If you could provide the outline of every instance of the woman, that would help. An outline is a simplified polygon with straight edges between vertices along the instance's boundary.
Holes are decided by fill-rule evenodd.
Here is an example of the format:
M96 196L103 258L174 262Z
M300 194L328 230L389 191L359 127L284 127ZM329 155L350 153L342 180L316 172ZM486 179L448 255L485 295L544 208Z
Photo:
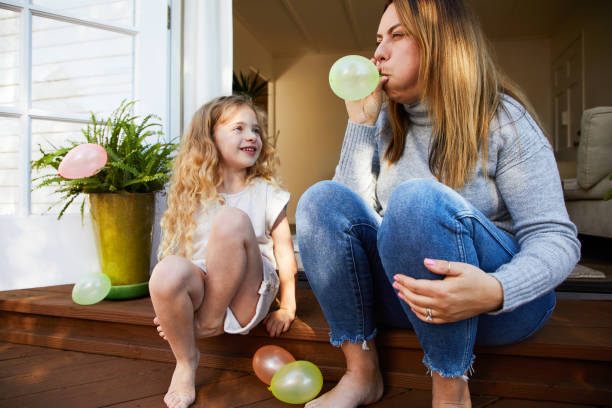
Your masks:
M374 402L382 396L383 386L373 339L378 325L414 329L424 351L424 364L432 375L433 405L471 406L467 378L474 360L473 345L499 345L520 341L537 331L551 315L555 305L554 287L566 278L579 258L580 247L574 225L568 220L553 152L535 119L528 112L526 101L496 70L476 18L461 0L390 0L377 32L378 45L373 60L382 75L377 89L363 100L346 103L349 119L340 159L333 181L318 182L303 195L297 209L297 234L306 274L330 326L331 344L342 347L348 369L336 387L306 407L353 407Z

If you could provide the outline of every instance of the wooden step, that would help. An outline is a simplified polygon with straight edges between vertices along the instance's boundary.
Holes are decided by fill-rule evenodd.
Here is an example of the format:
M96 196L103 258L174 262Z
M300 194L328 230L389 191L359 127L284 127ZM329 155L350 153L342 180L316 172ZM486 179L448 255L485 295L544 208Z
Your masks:
M470 386L472 393L504 397L604 405L612 401L612 301L561 300L549 322L538 333L522 343L500 347L479 347ZM43 346L69 350L172 363L173 357L166 342L158 337L152 322L154 312L149 298L124 301L104 301L92 306L75 305L70 298L71 285L0 292L0 340L15 343ZM297 358L311 361L318 365L326 380L337 381L344 371L344 361L341 351L329 345L329 328L311 290L298 288L298 317L289 331L279 338L270 338L261 326L246 336L225 335L197 341L202 354L200 366L252 372L251 357L258 348L267 344L275 344L286 348ZM431 388L431 380L421 362L423 355L415 334L408 330L382 330L376 340L386 384L391 387L425 390Z

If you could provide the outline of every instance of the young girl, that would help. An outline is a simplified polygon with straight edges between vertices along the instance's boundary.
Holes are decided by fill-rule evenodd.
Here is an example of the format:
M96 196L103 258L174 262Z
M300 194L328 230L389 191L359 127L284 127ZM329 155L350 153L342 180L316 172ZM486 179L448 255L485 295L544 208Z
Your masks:
M200 355L196 345L196 339L220 334L224 332L245 334L262 321L271 336L277 336L288 330L296 315L295 278L297 268L286 211L289 193L277 187L274 177L276 160L274 149L267 140L261 114L248 98L240 96L225 96L214 99L195 113L175 162L166 211L161 222L163 236L159 251L161 260L154 269L148 286L156 315L154 322L161 337L168 341L177 362L170 386L164 400L168 407L188 407L195 399L195 374ZM280 286L280 309L268 314ZM280 278L274 272L278 265Z

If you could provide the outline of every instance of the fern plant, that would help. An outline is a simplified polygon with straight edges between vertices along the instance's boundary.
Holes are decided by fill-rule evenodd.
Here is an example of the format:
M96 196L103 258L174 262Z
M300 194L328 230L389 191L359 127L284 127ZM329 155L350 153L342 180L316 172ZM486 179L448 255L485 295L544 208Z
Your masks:
M263 96L263 93L267 84L267 81L261 80L258 72L253 73L249 75L245 75L242 71L239 74L233 73L232 92L235 94L243 94L248 96L255 101L258 97Z
M48 152L39 145L39 150L42 156L31 163L32 169L41 170L52 168L56 171L33 179L34 185L33 190L47 186L55 186L55 192L62 195L61 199L50 207L64 203L57 219L60 219L68 207L82 194L97 193L147 193L162 190L169 179L172 165L172 156L178 144L162 142L161 124L154 120L160 119L153 115L147 115L140 122L133 112L134 102L128 102L124 100L116 110L105 120L98 119L92 111L90 124L82 130L87 143L94 143L103 147L107 152L108 160L105 166L96 174L89 177L69 180L58 175L58 168L63 158L71 149L84 142L69 141L67 146L58 148L52 145ZM84 197L80 207L82 215L86 199ZM157 141L152 143L149 138L157 136Z

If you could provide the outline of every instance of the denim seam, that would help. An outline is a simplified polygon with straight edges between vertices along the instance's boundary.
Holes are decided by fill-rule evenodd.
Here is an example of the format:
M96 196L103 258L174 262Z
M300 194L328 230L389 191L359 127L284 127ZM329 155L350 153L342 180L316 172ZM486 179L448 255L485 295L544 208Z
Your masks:
M361 289L359 281L357 274L352 241L350 234L347 234L347 238L349 242L349 246L351 251L351 260L353 264L353 269L354 277L356 282L359 295L361 320L361 324L359 332L364 334L364 328L365 324L363 298ZM352 229L352 227L348 230Z
M353 246L351 238L350 233L353 228L357 226L365 226L371 228L377 232L377 229L373 227L367 223L359 223L355 224L352 224L347 231L347 234L351 251L351 258L353 265L353 271L355 275L355 281L357 282L357 286L359 294L359 298L361 309L361 322L360 333L362 333L362 337L365 336L365 314L363 301L363 297L361 289L359 282L358 276L356 276L356 268L354 256Z
M457 212L454 216L457 221L461 220L465 218L470 218L477 221L495 240L497 243L507 251L509 255L514 256L516 253L512 250L501 240L496 231L492 229L486 224L481 222L479 218L474 214L468 210L462 210Z
M459 261L465 263L467 260L466 254L465 245L461 231L463 225L460 217L456 217L455 220L457 247L459 254ZM466 347L464 351L462 362L462 366L466 366L471 367L467 370L471 372L471 368L474 357L473 348ZM468 318L466 322L466 330L465 337L468 341L468 345L472 343L472 327L474 318Z
M461 221L457 218L455 220L455 235L456 239L457 249L459 253L459 261L461 262L465 262L466 257L466 253L464 243L462 237L461 230L463 225L462 225Z

